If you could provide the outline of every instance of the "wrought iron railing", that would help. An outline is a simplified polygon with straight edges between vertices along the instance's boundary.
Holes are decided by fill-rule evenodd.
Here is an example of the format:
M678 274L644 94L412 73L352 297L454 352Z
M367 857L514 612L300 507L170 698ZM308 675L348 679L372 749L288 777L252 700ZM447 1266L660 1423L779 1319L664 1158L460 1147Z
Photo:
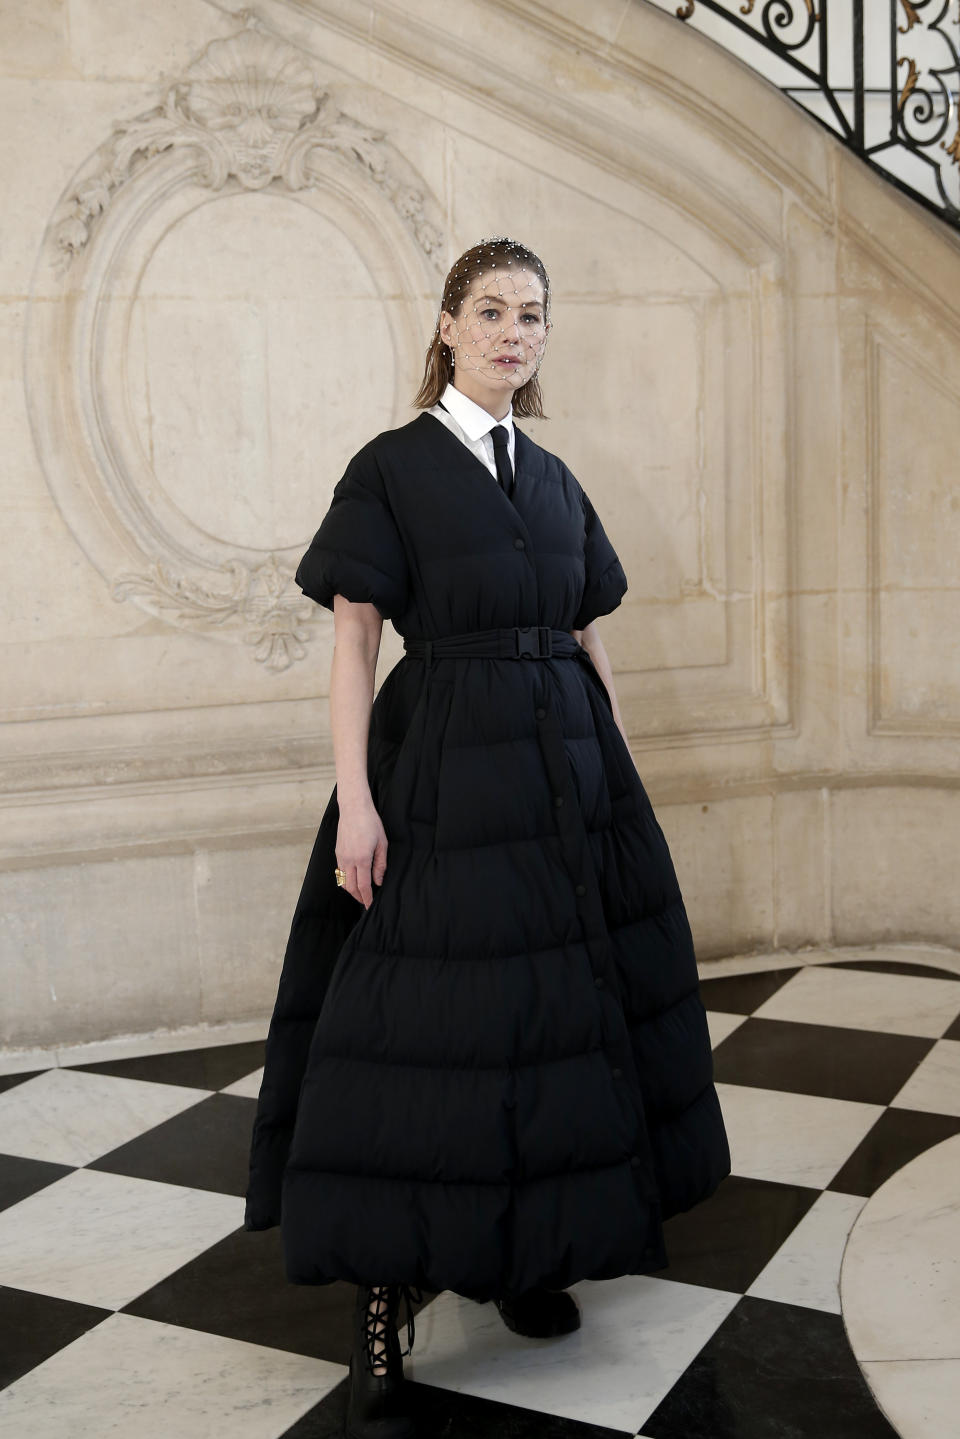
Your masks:
M960 229L960 122L957 117L960 69L960 0L649 0L733 51L778 86L893 184Z

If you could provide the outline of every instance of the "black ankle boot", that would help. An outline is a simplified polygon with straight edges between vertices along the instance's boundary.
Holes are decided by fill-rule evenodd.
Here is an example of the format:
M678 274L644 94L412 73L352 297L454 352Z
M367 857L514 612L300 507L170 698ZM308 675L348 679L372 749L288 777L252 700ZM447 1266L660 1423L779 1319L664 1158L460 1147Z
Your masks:
M349 1370L349 1388L346 1427L348 1439L412 1439L415 1429L409 1413L402 1362L403 1355L412 1352L415 1330L412 1304L422 1302L422 1292L406 1284L381 1286L358 1286L353 1319L353 1342ZM396 1324L401 1296L407 1303L407 1349L401 1353ZM377 1374L373 1370L386 1364L386 1373Z

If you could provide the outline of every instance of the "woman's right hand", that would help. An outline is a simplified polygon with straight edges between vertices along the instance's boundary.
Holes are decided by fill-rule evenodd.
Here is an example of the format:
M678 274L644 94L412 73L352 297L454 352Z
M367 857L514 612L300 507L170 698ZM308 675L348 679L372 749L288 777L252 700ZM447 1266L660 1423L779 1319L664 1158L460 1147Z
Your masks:
M373 884L381 885L386 868L388 841L382 822L372 800L368 799L341 807L335 848L337 864L346 876L344 888L368 909L373 899Z

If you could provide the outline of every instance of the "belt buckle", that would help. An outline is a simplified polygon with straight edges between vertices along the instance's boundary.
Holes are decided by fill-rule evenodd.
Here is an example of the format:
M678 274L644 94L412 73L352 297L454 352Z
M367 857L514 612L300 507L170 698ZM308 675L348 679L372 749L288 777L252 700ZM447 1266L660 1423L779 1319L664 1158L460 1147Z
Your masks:
M539 631L534 627L513 627L516 640L516 657L539 657Z
M553 654L552 633L551 627L547 626L514 628L517 643L516 658L527 656L537 658L549 657Z

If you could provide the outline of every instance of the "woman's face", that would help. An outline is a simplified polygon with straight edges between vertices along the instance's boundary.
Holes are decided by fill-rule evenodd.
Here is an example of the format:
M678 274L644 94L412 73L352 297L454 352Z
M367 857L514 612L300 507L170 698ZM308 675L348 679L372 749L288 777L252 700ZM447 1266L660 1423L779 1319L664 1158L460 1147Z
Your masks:
M543 355L550 326L544 316L544 284L536 273L520 266L501 265L475 278L464 297L457 317L443 310L440 320L440 338L451 348L454 359L454 384L486 409L492 403L505 415L504 401L535 375Z

